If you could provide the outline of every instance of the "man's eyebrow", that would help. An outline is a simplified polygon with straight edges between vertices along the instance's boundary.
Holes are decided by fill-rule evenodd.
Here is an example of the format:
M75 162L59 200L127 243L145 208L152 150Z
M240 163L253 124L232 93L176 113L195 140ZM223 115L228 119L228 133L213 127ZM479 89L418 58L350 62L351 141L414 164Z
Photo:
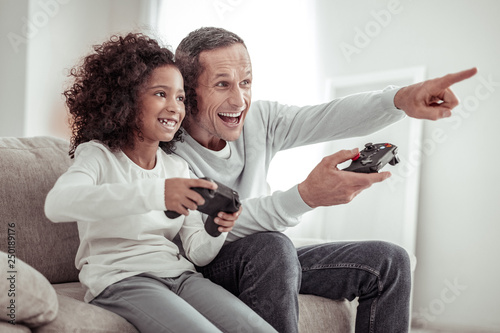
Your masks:
M212 80L216 80L220 78L224 78L232 76L228 73L218 73L217 75L216 73L212 79ZM245 76L250 76L252 75L252 71L251 70L247 70L245 73Z
M227 73L217 73L219 74L215 74L213 78L213 80L216 80L220 78L230 77L231 76Z

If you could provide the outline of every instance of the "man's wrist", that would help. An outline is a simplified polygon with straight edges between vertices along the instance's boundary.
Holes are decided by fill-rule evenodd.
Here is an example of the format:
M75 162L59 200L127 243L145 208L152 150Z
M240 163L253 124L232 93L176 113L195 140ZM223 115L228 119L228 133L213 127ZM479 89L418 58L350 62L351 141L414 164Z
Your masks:
M405 90L408 89L405 87L403 87L399 89L394 96L394 105L397 109L402 110L403 110L403 102Z
M303 202L312 209L318 207L314 205L314 204L310 198L309 191L305 182L301 182L303 183L298 184L297 188L300 196Z

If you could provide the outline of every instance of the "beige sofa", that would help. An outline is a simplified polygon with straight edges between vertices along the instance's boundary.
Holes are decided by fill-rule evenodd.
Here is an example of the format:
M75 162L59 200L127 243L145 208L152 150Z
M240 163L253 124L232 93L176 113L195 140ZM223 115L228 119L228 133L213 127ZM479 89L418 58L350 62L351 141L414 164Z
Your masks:
M75 267L74 260L79 241L76 223L53 224L45 217L43 208L46 195L58 177L67 169L71 162L67 154L69 143L65 140L49 137L33 137L31 138L0 138L0 307L0 332L114 332L118 333L137 332L135 328L124 319L110 312L83 302L84 292L78 280L78 272ZM300 332L353 332L356 302L333 301L310 295L300 295Z

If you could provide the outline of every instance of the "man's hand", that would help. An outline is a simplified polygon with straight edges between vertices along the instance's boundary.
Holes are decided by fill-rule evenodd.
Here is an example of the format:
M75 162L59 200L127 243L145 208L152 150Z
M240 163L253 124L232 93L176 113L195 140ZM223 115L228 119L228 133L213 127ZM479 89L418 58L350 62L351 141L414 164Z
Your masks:
M299 193L306 204L313 208L321 206L329 206L343 204L347 203L353 200L359 193L368 188L374 183L380 182L391 176L390 172L384 172L368 174L351 172L339 170L337 165L355 157L359 151L357 148L353 150L343 150L324 158L312 171L308 176L306 180L298 185Z
M429 80L401 88L396 94L394 98L394 103L397 108L404 110L407 115L414 118L423 119L435 120L451 116L451 110L459 104L457 97L453 93L450 88L451 85L469 78L477 73L477 68L473 68L459 72L446 75L442 77Z
M203 205L205 202L204 198L197 192L191 189L194 187L199 187L216 190L218 185L213 182L202 179L174 178L165 179L165 203L167 210L175 211L180 214L185 215L189 215L189 210L196 210L199 205Z

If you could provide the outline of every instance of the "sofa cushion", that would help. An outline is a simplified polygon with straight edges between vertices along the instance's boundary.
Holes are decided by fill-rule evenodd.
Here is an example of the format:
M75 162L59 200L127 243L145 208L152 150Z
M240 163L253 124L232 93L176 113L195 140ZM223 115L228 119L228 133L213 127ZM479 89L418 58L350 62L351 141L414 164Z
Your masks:
M24 325L18 324L14 326L6 322L4 322L0 321L0 333L30 333L32 332L31 329Z
M332 300L313 295L299 294L299 332L331 332L354 333L355 327L356 311L358 303L357 300L350 302L347 300Z
M346 300L331 300L317 296L300 294L299 299L300 314L299 315L299 332L323 332L354 333L356 310L358 303L356 300L350 302ZM82 302L85 294L85 290L80 283L74 283L56 284L54 287L60 299L60 306L65 308L70 304L77 306L92 314L87 315L93 318L107 318L107 323L116 325L125 332L135 332L135 328L130 324L126 325L118 318L106 310L95 307L87 304L87 306L68 301L67 298L71 298ZM39 332L49 332L49 328L54 329L52 332L63 328L61 321L64 315L60 314L57 319L46 327L36 331ZM64 328L68 329L72 327L70 323L64 323ZM89 329L88 323L79 323Z
M83 302L83 298L85 292L80 283L68 283L64 284L58 284L54 285L59 301L60 310L56 319L47 325L38 328L33 332L38 333L75 332L96 332L119 333L138 333L137 329L125 319L114 313L90 304Z
M78 233L76 223L66 223L54 224L45 217L44 210L44 204L46 195L60 175L65 172L72 162L68 155L69 141L50 137L33 137L31 138L0 138L0 235L0 239L6 240L10 233L15 239L15 243L10 250L15 252L16 256L35 268L39 271L52 283L78 281L78 272L75 267L74 261L79 242ZM8 243L3 240L0 244L0 251L9 252Z
M0 303L3 307L3 311L0 311L0 320L17 324L23 324L29 327L37 327L50 322L55 318L58 310L58 300L55 290L44 276L33 268L22 261L9 256L4 252L0 252L0 267L5 268L0 271Z

